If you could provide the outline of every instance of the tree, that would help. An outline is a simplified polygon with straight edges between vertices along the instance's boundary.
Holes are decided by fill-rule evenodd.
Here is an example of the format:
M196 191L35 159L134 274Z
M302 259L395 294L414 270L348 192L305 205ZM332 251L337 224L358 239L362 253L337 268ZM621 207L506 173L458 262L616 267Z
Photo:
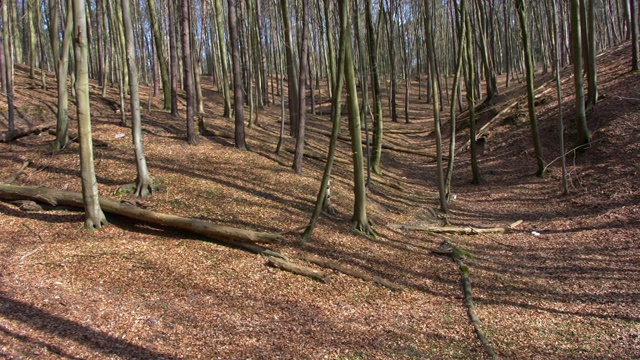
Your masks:
M435 76L431 76L430 80L432 89L434 126L434 131L436 139L436 161L437 159L436 173L440 202L440 207L444 214L448 212L447 198L444 179L443 166L442 140L440 118L440 103L437 80ZM432 15L430 3L431 0L425 0L425 19L426 39L429 63L431 74L436 74L436 56L434 47L434 38L432 26Z
M5 80L8 110L8 129L11 134L15 131L14 108L13 100L14 96L13 85L13 60L11 54L11 39L10 30L11 20L8 16L8 0L2 0L2 7L3 29L3 46L4 66Z
M130 83L130 102L132 117L132 136L136 163L137 173L135 195L139 197L145 197L151 194L153 190L152 180L148 170L143 148L141 128L140 102L139 97L137 65L135 59L135 50L133 28L131 17L130 0L122 0L123 23L125 31L125 39L127 52L126 56L128 64Z
M346 84L348 97L347 102L349 113L349 130L351 138L354 182L354 210L352 220L352 226L358 232L370 236L374 236L375 234L368 219L366 209L366 188L365 183L361 133L357 92L354 65L352 45L347 39L351 39L351 35L350 26L346 26L347 35L344 39L344 44L340 45L345 47L345 63L344 67ZM345 18L341 18L340 22L349 22L349 16ZM341 6L348 6L349 1L345 1ZM341 11L340 14L347 13L349 11Z
M345 45L348 41L346 27L348 26L345 21L340 21L340 35L339 43L340 45L338 57L338 67L335 79L335 86L332 90L332 111L331 115L332 121L332 129L328 152L323 175L318 193L314 210L309 223L302 236L302 241L306 241L310 239L320 214L323 210L330 211L327 194L329 186L337 141L339 137L341 118L341 108L345 74L344 70L345 64ZM341 5L339 9L340 13L340 19L347 18L348 6Z
M108 223L99 204L98 186L94 167L90 107L88 61L88 43L85 4L85 0L72 0L73 12L69 11L68 17L73 13L75 28L74 45L75 49L76 81L76 92L78 128L80 147L80 157L82 192L85 209L85 227L89 229L100 228Z
M184 85L186 92L187 104L186 114L187 140L189 144L194 145L198 143L198 135L195 126L194 115L196 103L192 57L191 48L191 36L189 16L189 0L181 0L181 28L182 50Z
M632 54L632 71L640 71L639 51L638 38L638 7L635 0L629 0L630 8L630 16L631 20L630 22L631 28Z
M397 9L396 0L389 0L388 10L388 14L385 14L387 19L388 24L389 44L388 43L391 75L391 115L393 123L398 121L396 98L397 92L397 79L395 61L396 56L395 53L395 13Z
M223 19L223 8L220 0L214 0L215 8L216 25L218 36L218 43L220 55L220 60L222 79L220 86L223 94L223 117L227 118L231 118L231 98L229 88L227 54L226 42L224 38Z
M298 122L298 115L299 113L297 107L298 104L297 95L299 93L295 67L294 58L294 54L291 25L288 9L288 2L285 0L281 0L280 3L281 6L282 22L284 30L285 50L287 69L288 91L289 110L290 122L290 131L292 135L297 134Z
M555 62L556 90L557 95L559 116L558 125L560 151L563 185L563 194L566 195L569 193L565 151L564 138L563 106L562 101L562 92L560 70L560 51L558 25L558 19L556 1L558 0L552 0L553 27Z
M536 176L543 177L545 170L545 164L542 153L542 147L540 139L535 108L534 75L534 67L528 30L524 0L517 0L516 6L520 22L525 64L527 84L527 94L529 117L533 142L538 168Z
M575 122L578 134L576 146L582 151L590 146L591 138L587 123L584 99L583 70L582 45L580 17L580 0L571 0L571 25L572 47L572 51L574 74L575 102L576 109Z
M158 20L156 5L155 0L147 0L153 37L155 45L157 59L160 70L162 84L164 105L164 110L171 109L172 104L171 101L171 92L167 61L164 54L163 47L164 43Z
M299 92L297 96L298 104L297 108L298 112L298 126L296 140L296 144L293 167L294 171L298 174L302 174L302 168L305 138L306 114L306 87L308 60L307 56L309 49L308 39L309 35L308 6L308 0L302 0L302 16L300 20L301 24L301 49L299 63L300 63L299 76Z
M479 184L482 180L480 174L477 158L476 128L475 109L475 66L473 52L473 43L471 31L472 28L470 18L469 9L464 13L462 14L466 29L466 44L460 49L465 48L466 54L465 53L467 67L465 73L466 81L467 101L469 109L470 135L470 149L471 157L472 179L472 184Z
M57 87L58 92L57 103L56 139L53 143L53 150L59 150L65 147L68 142L68 94L67 83L69 55L71 44L71 39L73 28L73 16L68 12L63 36L62 49L60 50L58 46L59 42L57 30L50 36L57 41L51 41L54 48L54 55L59 54L60 58L54 58L54 63L58 65L56 67ZM59 9L50 8L55 12L51 17L60 18ZM67 9L72 9L73 5L71 0L67 0Z
M178 52L176 34L176 27L175 22L176 18L175 13L175 5L174 1L167 1L168 15L169 24L168 28L170 48L170 77L171 99L171 117L178 117L177 89L178 75Z
M373 91L373 110L374 114L373 129L373 152L370 161L370 166L373 172L379 175L382 173L381 166L382 148L383 126L382 106L381 99L381 94L377 55L378 57L378 46L377 37L374 30L373 21L373 16L371 0L365 0L365 19L366 23L369 48L369 62L371 70L371 80Z
M235 125L235 147L241 149L246 149L244 125L244 102L243 93L242 70L242 66L240 56L237 21L237 0L228 0L228 8L230 45L232 49L232 67L233 77L234 99Z
M594 4L595 0L585 0L588 1L588 6L586 6L587 20L586 18L588 38L586 46L587 50L586 65L588 69L587 74L588 89L587 106L588 110L587 113L590 113L593 106L597 103L598 97L597 72L596 57L597 53L596 44L595 19L595 13Z

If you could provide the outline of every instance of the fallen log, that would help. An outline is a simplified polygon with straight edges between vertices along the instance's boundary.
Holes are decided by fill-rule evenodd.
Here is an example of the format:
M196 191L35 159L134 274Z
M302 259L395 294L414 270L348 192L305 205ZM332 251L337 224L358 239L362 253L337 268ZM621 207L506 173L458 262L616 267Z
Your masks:
M13 131L4 131L0 137L0 142L9 142L19 138L27 136L33 134L39 134L57 126L55 121L53 122L49 122L33 126L27 127L21 127L17 128Z
M334 261L328 259L324 259L319 257L315 255L304 255L301 259L309 262L324 268L332 269L350 276L358 278L367 281L373 282L388 288L394 291L398 291L403 290L403 287L388 280L378 277L369 275L363 272L353 269L348 268Z
M247 249L252 248L243 244L256 245L252 243L270 243L279 239L281 235L274 233L259 232L210 223L202 220L155 212L139 208L130 204L100 197L100 207L104 212L158 225L184 230L210 238L220 242ZM22 200L27 199L45 203L53 206L62 205L84 208L84 204L81 193L37 187L18 186L5 184L0 184L0 199L11 200ZM249 251L261 253L268 249L255 247Z
M445 240L438 248L433 250L434 254L450 257L457 265L461 274L461 283L464 299L464 303L467 313L470 322L474 328L477 337L487 354L492 359L496 359L498 358L495 350L487 338L483 331L483 327L475 308L473 300L471 284L468 267L463 261L466 256L470 255L467 251L456 246Z
M281 270L287 271L295 274L312 278L323 283L329 283L329 279L328 279L326 274L320 271L311 268L296 264L290 261L279 258L268 256L267 258L268 264Z
M514 229L517 226L522 223L521 219L505 227L483 228L470 227L470 226L465 227L451 226L425 226L417 225L395 224L388 224L388 227L394 229L421 231L443 234L471 235L484 234L502 234Z

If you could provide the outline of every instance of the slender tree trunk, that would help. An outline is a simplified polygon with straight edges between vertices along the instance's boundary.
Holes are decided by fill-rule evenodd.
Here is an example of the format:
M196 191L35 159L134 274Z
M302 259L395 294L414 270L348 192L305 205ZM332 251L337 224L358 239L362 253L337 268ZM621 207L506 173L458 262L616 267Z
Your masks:
M164 54L163 47L164 42L158 19L155 0L147 0L149 11L151 24L156 52L156 55L160 71L163 93L163 97L164 101L163 106L165 110L171 109L171 93L170 80L168 70L167 61Z
M559 114L558 127L560 150L560 155L562 171L563 187L563 194L567 196L569 192L568 183L568 178L566 166L566 161L564 139L563 103L563 98L562 94L560 69L560 53L558 17L557 11L556 0L552 0L552 8L554 40L555 64L556 88Z
M75 50L76 80L78 131L80 143L80 158L82 191L85 208L85 227L89 229L102 227L107 221L100 207L97 181L94 167L91 122L89 88L88 61L88 46L85 1L81 0L73 0L73 12L69 11L68 16L73 13L75 27L76 29L74 39Z
M358 232L368 236L374 236L375 234L371 226L367 217L366 206L366 191L364 171L361 132L359 114L359 110L353 56L352 46L350 41L345 41L345 78L348 97L347 101L349 112L349 128L351 139L354 176L354 210L352 220L352 227ZM351 38L350 25L346 29L348 35L345 40ZM349 16L340 20L344 22L349 21Z
M466 51L466 57L467 69L466 74L467 82L466 80L467 100L469 109L470 131L470 139L472 178L472 184L480 184L482 180L480 174L477 158L476 130L475 107L475 77L476 73L473 52L473 41L471 31L471 21L469 12L469 8L463 15L466 25L466 44L464 47Z
M629 0L630 8L630 29L632 45L632 71L640 71L639 51L639 47L638 40L639 42L638 29L638 8L636 0Z
M285 48L287 67L288 93L290 124L290 134L297 134L298 124L298 115L299 113L297 108L298 102L297 98L298 90L298 84L296 80L296 76L293 49L294 44L293 43L291 31L291 23L288 11L288 2L285 0L281 0L280 3L284 30Z
M383 127L382 105L378 63L378 47L377 36L374 30L372 8L371 0L365 0L365 17L369 47L368 53L371 72L371 80L373 91L373 110L374 114L373 129L373 151L371 161L371 170L378 175L382 175L381 165L382 149Z
M181 0L181 27L182 49L184 85L186 92L187 103L186 110L186 114L187 140L189 144L194 145L198 143L198 133L195 127L194 115L196 103L194 84L194 79L191 48L191 36L189 16L189 0Z
M337 81L336 69L335 60L335 47L333 43L333 22L331 21L332 7L333 1L329 0L324 0L324 16L326 32L327 46L329 62L329 70L330 96L332 96L331 91L336 87Z
M56 139L53 144L53 150L59 150L65 147L68 142L68 93L67 84L69 56L71 48L71 43L73 28L73 17L70 12L73 7L72 0L67 0L67 6L68 12L63 36L62 49L56 50L60 57L56 63L58 65L56 69L58 94L57 101L57 114Z
M396 8L395 0L389 0L389 16L387 17L389 28L389 55L391 75L391 105L391 115L393 123L398 121L396 98L397 92L397 75L395 61L396 56L395 53L395 15L397 7Z
M574 66L574 72L575 98L576 109L575 122L578 133L578 137L576 147L583 151L590 145L591 137L587 123L584 99L583 66L580 14L580 7L579 0L571 0L571 23L572 45L572 51Z
M242 73L239 44L237 22L237 0L228 0L229 33L232 58L233 85L234 89L234 102L235 124L235 147L241 149L246 149L245 137L244 114L244 107Z
M534 67L529 36L529 32L527 26L526 12L524 2L524 0L517 0L516 6L520 22L524 53L527 85L527 97L528 101L529 117L533 142L535 151L537 164L538 168L536 172L536 176L543 177L545 170L545 163L543 158L542 149L539 133L535 109L534 75Z
M175 5L173 1L167 1L168 15L168 28L170 48L170 77L171 99L171 117L178 117L178 109L177 86L179 76L178 71L178 51L176 35L176 18L174 8Z
M137 66L135 59L136 54L134 40L133 27L131 17L130 0L122 0L122 7L126 46L127 51L126 56L128 64L130 84L130 101L132 121L132 136L137 172L135 195L139 197L146 197L152 193L153 189L151 178L144 154L142 139L141 124L140 103L138 79Z
M301 48L299 61L300 65L299 74L299 92L297 98L299 102L297 108L299 112L298 117L298 130L296 140L293 168L297 175L302 173L302 168L304 149L306 118L306 93L307 71L308 63L307 54L309 50L309 31L308 0L302 0L302 16L300 20L301 24Z
M443 163L442 138L441 132L440 115L440 101L436 77L432 76L431 81L433 104L434 130L436 141L436 156L437 162L436 171L440 202L441 212L448 213L448 208L446 192L444 180ZM437 73L436 68L436 56L434 46L434 39L432 25L432 15L430 5L430 0L425 0L425 17L426 39L430 69L432 74Z
M8 5L7 7L8 0L2 0L3 32L3 42L4 62L5 68L1 70L5 72L8 113L8 129L11 134L15 131L15 124L14 105L13 101L14 97L13 84L13 60L11 52L11 36L10 34L11 20L8 15Z
M588 68L588 88L587 109L588 107L587 113L591 112L593 106L597 103L598 97L597 72L596 55L597 55L596 42L595 15L595 10L594 6L595 0L585 0L588 1L587 10L587 31L589 35L587 40L587 62L586 64Z
M309 240L311 236L322 210L331 211L327 196L328 192L337 143L340 131L342 97L345 75L345 49L346 45L349 40L347 29L348 24L342 20L347 18L348 6L346 1L339 6L340 16L340 32L338 62L338 67L335 79L335 86L332 90L332 130L328 152L323 175L314 210L309 223L302 236L303 241Z

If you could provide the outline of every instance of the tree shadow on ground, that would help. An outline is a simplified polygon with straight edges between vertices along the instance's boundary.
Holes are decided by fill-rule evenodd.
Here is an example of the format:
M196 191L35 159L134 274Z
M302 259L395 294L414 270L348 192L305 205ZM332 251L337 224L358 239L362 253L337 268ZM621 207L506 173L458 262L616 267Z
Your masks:
M0 313L4 318L19 322L28 326L56 337L65 338L81 345L86 346L106 356L116 356L126 358L157 359L179 359L171 355L160 353L120 339L103 332L50 313L34 306L12 298L7 294L0 292ZM23 342L34 344L42 344L40 340L30 338L16 333L3 326L0 331ZM76 359L76 357L64 352L59 348L48 344L43 345L52 352L69 359Z

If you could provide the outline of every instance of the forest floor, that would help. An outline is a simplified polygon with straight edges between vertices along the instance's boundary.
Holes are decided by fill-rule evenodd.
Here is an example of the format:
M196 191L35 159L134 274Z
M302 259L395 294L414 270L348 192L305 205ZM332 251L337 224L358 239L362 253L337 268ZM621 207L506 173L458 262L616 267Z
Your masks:
M563 197L559 156L555 86L550 74L538 76L544 102L537 109L549 175L537 179L522 85L515 79L493 106L480 115L480 125L515 100L520 103L488 129L479 162L483 183L472 186L468 151L457 158L453 181L454 200L446 220L454 226L503 227L523 219L514 231L500 235L441 235L395 228L393 224L426 225L438 224L434 159L430 156L384 150L382 177L374 176L368 194L368 213L379 236L373 240L352 232L350 225L353 198L349 143L340 140L332 186L332 199L338 214L322 217L310 243L300 243L299 234L312 212L324 162L306 157L302 176L292 173L292 153L274 154L280 122L279 100L259 113L258 124L247 130L248 152L233 148L232 121L221 118L221 102L210 77L203 77L207 128L220 136L201 136L198 146L186 145L184 120L161 110L161 95L154 98L149 113L145 99L143 114L144 145L150 170L162 189L143 202L152 210L250 229L291 233L270 247L295 259L310 253L404 286L397 292L335 271L326 284L266 266L266 258L183 232L108 215L110 225L98 231L84 230L82 212L54 209L26 212L9 202L0 202L0 357L63 359L131 358L178 359L478 359L487 357L475 334L463 302L459 269L452 259L431 253L445 239L473 254L465 262L469 270L476 310L485 334L501 359L640 359L640 180L640 119L640 73L631 73L629 44L599 56L600 100L589 120L594 144L583 154L568 153L569 195ZM0 144L0 182L6 182L29 160L12 184L80 191L78 145L73 143L58 153L51 152L52 136L43 133ZM110 88L107 101L101 99L96 84L92 83L92 115L94 139L103 141L95 149L96 170L102 197L128 199L118 192L136 177L130 130L119 126L117 91ZM433 153L432 112L412 82L409 124L391 122L385 110L385 144ZM55 78L48 72L46 91L19 66L16 70L17 125L31 125L54 121L56 104ZM329 139L317 130L330 131L329 115L309 116L308 151L324 156ZM569 67L564 70L564 121L569 145L573 138L573 89ZM327 114L326 85L318 97L318 109ZM462 118L457 141L460 147L469 137ZM287 135L284 150L294 149L294 142ZM5 97L0 102L6 115Z

